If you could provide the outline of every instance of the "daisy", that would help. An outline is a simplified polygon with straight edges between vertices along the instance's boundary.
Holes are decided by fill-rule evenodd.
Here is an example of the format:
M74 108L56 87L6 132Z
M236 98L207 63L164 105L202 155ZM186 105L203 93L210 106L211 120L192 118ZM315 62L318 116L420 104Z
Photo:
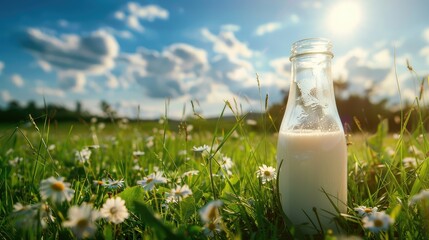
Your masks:
M192 195L192 191L189 187L189 186L185 184L186 185L180 186L181 185L176 186L176 189L173 189L168 193L167 194L166 202L169 203L174 202L178 202L182 200L190 195Z
M37 219L38 212L38 208L39 210L41 204L37 203L38 204L28 205L24 205L20 203L18 203L14 204L14 210L12 214L13 217L17 226L21 228L36 228L39 222L39 219Z
M388 229L390 225L391 225L395 222L394 221L389 215L382 211L383 212L376 212L370 215L366 216L362 219L363 227L367 229L372 232L377 233L381 231L384 231Z
M422 190L420 193L413 196L410 201L410 205L413 205L419 202L424 201L429 201L429 189L425 189L427 190Z
M198 175L199 173L199 171L197 170L192 170L188 171L182 174L182 177L190 177L194 175Z
M418 162L416 158L414 157L405 157L402 161L403 164L405 168L416 168L418 164Z
M136 157L144 156L145 154L145 152L141 151L133 151L133 156Z
M163 177L163 172L159 172L157 171L153 173L146 177L142 180L137 181L137 184L141 185L145 190L149 191L153 189L155 185L155 184L162 183L167 183L167 179Z
M45 200L49 198L53 201L59 203L65 201L63 200L70 201L73 196L75 191L74 190L69 188L70 185L71 184L63 181L64 177L59 177L55 179L53 176L49 178L41 181L40 187L39 189L41 197Z
M368 216L377 212L378 210L378 208L376 207L372 207L374 208L364 206L360 206L353 209L357 212L358 212L358 214L362 217Z
M206 223L215 221L217 219L221 217L219 212L219 208L222 206L223 202L219 200L214 200L207 204L205 207L201 209L199 213L200 213L201 220Z
M95 221L99 217L99 213L95 210L88 204L84 203L80 206L73 206L68 210L68 214L69 220L64 222L62 226L70 228L77 238L81 239L90 237L96 232L96 228Z
M80 162L83 163L88 162L91 155L91 150L87 148L85 148L80 151L76 151L75 154L75 159Z
M107 179L102 179L103 183L102 185L107 188L112 189L116 189L125 187L124 186L124 180L122 179L118 180L114 180L114 179L109 178Z
M106 218L111 222L115 224L117 224L121 223L126 219L129 217L129 213L125 205L125 201L120 198L121 197L118 197L114 198L110 198L105 202L100 210L100 215L105 218Z
M13 167L15 167L24 160L23 159L22 157L15 157L14 159L10 160L9 159L9 164Z
M214 200L216 201L212 201L206 205L203 209L201 209L199 213L200 213L201 220L205 223L204 228L204 233L208 236L212 236L216 233L218 233L222 231L221 226L221 216L219 212L219 209L222 205L222 201L218 200Z
M193 146L192 150L196 153L202 153L204 151L209 151L210 149L210 147L209 146L204 144L205 145L197 147Z
M263 166L260 166L258 171L257 172L257 176L262 179L262 184L266 184L265 183L276 179L276 169L270 166L266 166L264 163Z
M233 164L232 160L230 160L232 159L226 156L223 156L221 160L222 161L219 161L220 164L223 169L228 170L232 168Z
M256 126L257 125L257 121L252 119L247 119L246 122L247 125L252 126Z

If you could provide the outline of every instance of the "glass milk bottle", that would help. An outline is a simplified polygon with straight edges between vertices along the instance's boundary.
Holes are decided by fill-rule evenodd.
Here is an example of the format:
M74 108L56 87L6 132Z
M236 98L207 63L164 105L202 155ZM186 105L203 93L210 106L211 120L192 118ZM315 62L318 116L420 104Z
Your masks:
M292 63L291 70L291 82L286 111L279 132L277 151L277 166L279 170L279 188L280 198L283 210L292 223L308 234L318 233L312 223L320 230L320 224L324 230L330 229L337 231L333 217L338 215L329 198L342 213L346 213L347 191L347 148L344 132L336 106L331 75L332 44L329 40L318 38L296 41L292 46L290 59ZM315 206L318 217L313 209Z

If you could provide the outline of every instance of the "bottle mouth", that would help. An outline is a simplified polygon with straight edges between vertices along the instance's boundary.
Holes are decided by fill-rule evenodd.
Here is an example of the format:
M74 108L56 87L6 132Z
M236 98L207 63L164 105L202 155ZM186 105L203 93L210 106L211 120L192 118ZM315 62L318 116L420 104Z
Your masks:
M331 50L332 50L332 43L329 39L321 38L306 38L308 39L303 39L296 42L292 44L290 60L292 60L297 57L310 54L324 54L330 56L331 58L334 56Z

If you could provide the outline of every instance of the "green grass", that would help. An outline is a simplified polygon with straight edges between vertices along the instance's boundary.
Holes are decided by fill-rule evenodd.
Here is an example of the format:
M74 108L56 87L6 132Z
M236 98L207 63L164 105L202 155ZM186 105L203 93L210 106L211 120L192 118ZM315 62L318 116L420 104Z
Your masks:
M2 126L0 153L0 239L70 239L75 235L61 224L68 219L67 212L70 207L87 202L98 210L109 197L118 196L125 200L131 215L125 222L115 225L101 219L96 222L97 230L93 238L118 239L197 239L206 238L199 212L207 204L213 200L219 199L224 203L220 209L222 231L214 235L214 239L286 239L297 238L334 239L340 236L359 236L366 239L429 239L429 208L419 204L409 206L410 198L429 186L428 137L421 123L413 132L403 129L396 138L389 134L386 122L381 122L377 132L373 134L363 132L351 135L348 150L348 213L336 217L342 228L340 233L325 232L315 236L305 236L284 217L279 203L276 182L262 183L255 173L262 164L275 167L277 135L266 130L255 131L244 120L243 116L236 115L236 120L227 121L220 117L218 121L209 122L203 119L196 119L186 122L136 122L125 124L109 123L101 130L96 123L75 124L67 123L50 123L47 119L39 118L36 122L16 127ZM75 191L72 201L58 204L42 199L39 190L41 181L52 176L63 176ZM13 210L15 203L30 204L47 203L55 220L48 223L43 229L38 221L28 229ZM374 233L362 227L361 219L353 209L361 205L377 207L396 221L385 231ZM164 173L168 183L156 185L155 190L146 191L136 183L158 169ZM177 203L166 204L166 193L178 185L188 184L193 194ZM92 183L109 177L126 181L123 188L113 190ZM99 149L91 149L92 153L88 162L80 164L75 158L75 151L94 145L100 145ZM220 167L222 156L230 157L234 163L230 175ZM192 147L207 144L211 148L200 156L192 151ZM418 159L416 166L406 167L402 161L406 156ZM190 177L182 177L183 172L198 170L200 174ZM145 156L133 157L133 151L145 151ZM9 163L17 157L23 159L18 163ZM409 151L410 146L414 146L415 151ZM141 170L134 169L137 164ZM195 126L191 131L189 125ZM260 122L268 122L265 118ZM403 121L408 121L405 115Z

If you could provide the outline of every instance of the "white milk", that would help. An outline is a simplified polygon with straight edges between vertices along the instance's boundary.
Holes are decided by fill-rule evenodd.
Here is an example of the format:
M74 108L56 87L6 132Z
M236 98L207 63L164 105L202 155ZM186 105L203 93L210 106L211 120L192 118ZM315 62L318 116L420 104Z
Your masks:
M342 213L347 213L346 203L347 199L347 149L344 132L326 132L307 131L303 132L280 132L279 135L277 155L278 167L283 159L282 167L279 170L279 186L280 198L283 209L290 220L296 225L308 223L307 227L302 228L305 233L316 233L304 211L309 215L311 219L316 225L318 229L320 228L315 214L312 207L316 207L322 225L325 230L330 229L336 230L335 224L332 220L333 215L326 213L323 209L336 215L338 215L328 198L323 192L322 188L331 195L330 198L337 206Z

